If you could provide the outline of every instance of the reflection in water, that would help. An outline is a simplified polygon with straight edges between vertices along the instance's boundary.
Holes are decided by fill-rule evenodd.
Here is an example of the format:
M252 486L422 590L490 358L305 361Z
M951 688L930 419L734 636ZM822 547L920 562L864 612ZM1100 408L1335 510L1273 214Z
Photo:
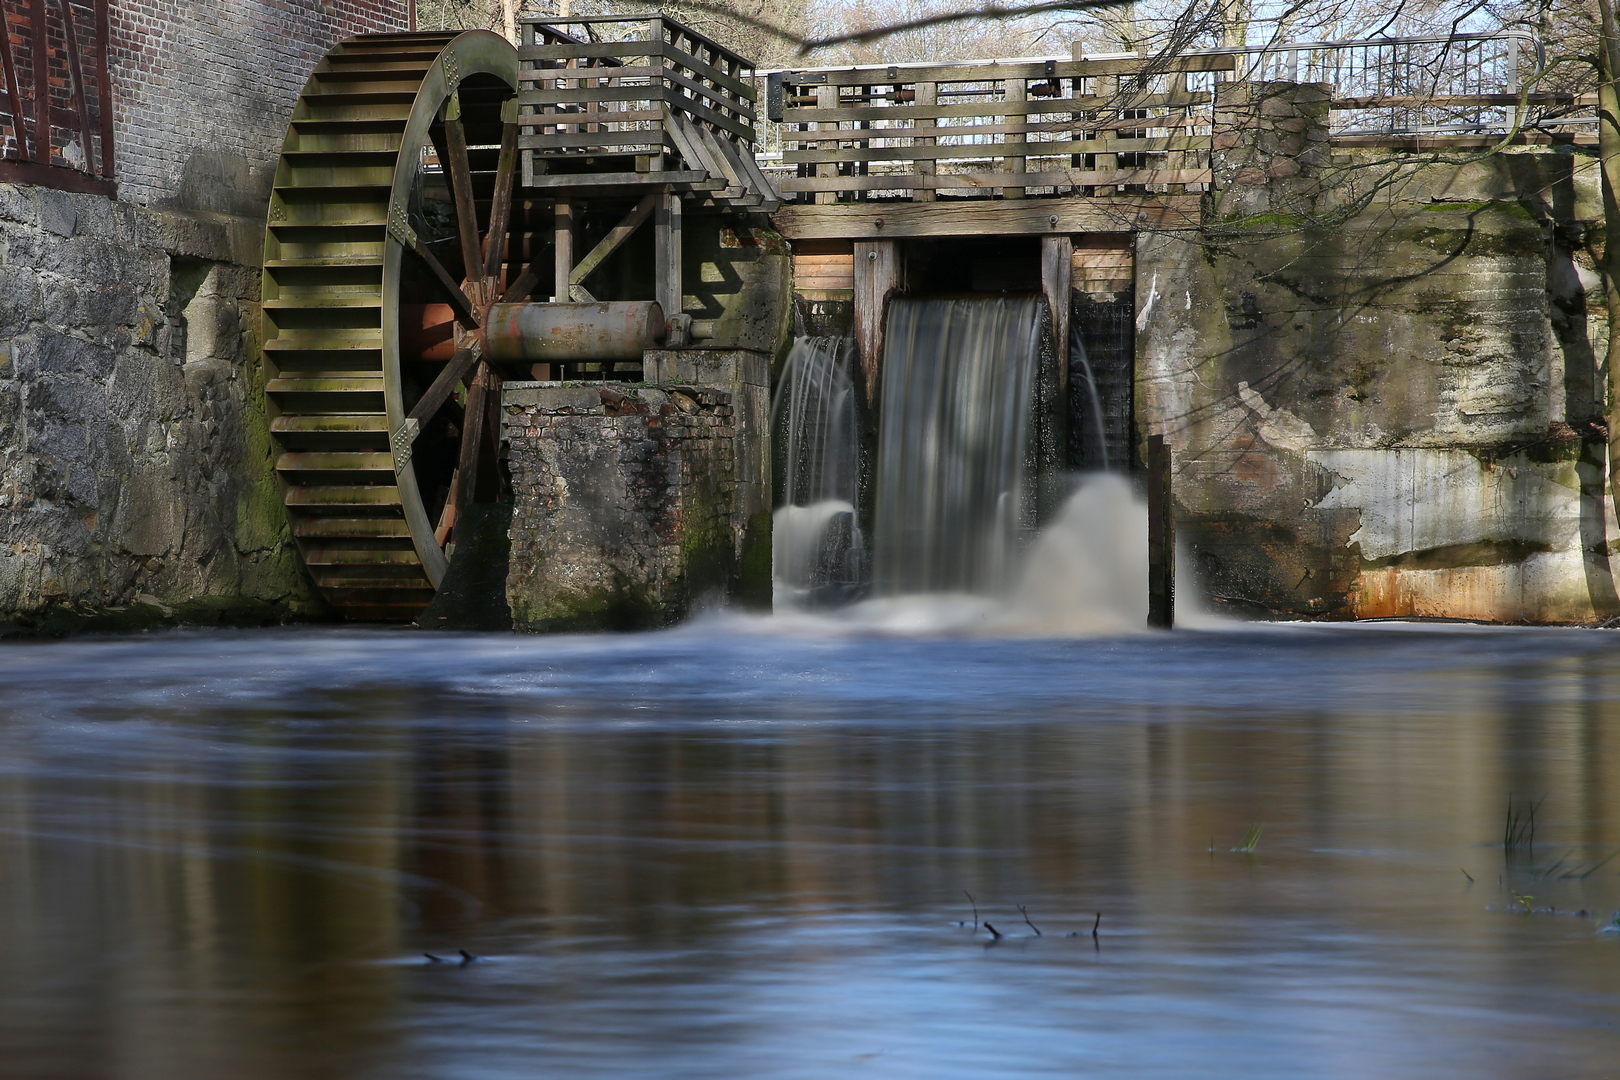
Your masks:
M822 1076L849 1067L893 1077L1064 1074L1188 1077L1603 1075L1620 1055L1620 939L1595 933L1620 903L1620 864L1581 878L1556 876L1620 849L1620 750L1615 744L1620 639L1606 632L1292 628L1069 641L786 636L771 623L739 620L633 637L528 639L303 631L7 646L0 669L0 1077ZM1507 864L1500 843L1507 797L1542 798L1535 849ZM974 933L965 890L1006 938ZM1265 825L1254 853L1232 852L1255 821ZM482 961L430 963L465 948Z

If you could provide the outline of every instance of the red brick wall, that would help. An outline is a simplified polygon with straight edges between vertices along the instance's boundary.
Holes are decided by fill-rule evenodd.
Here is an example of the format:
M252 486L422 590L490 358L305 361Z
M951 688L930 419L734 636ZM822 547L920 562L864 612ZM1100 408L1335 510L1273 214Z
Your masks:
M274 164L291 110L311 70L333 43L355 34L409 29L410 0L111 0L109 68L114 98L116 174L121 199L135 203L255 217L263 214Z

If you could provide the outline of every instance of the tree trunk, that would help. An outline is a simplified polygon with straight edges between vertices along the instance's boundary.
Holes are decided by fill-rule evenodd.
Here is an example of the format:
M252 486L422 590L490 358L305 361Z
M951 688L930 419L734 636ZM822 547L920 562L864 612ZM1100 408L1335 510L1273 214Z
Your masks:
M1610 488L1610 506L1620 505L1620 409L1620 89L1615 82L1620 70L1620 33L1617 29L1614 0L1598 0L1601 19L1598 108L1600 177L1604 214L1603 278L1609 327L1606 361L1607 388L1606 392Z

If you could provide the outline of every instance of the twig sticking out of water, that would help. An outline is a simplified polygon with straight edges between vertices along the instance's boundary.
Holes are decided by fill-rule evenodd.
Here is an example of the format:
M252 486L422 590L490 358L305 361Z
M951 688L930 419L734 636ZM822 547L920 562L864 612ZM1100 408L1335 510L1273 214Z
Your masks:
M1043 936L1041 931L1030 920L1024 905L1018 905L1018 909L1023 916L1024 920L1034 931L1037 936Z
M442 958L430 953L424 953L425 958L432 963L441 963L445 961Z
M1264 827L1263 822L1256 820L1249 827L1244 834L1242 844L1232 850L1236 852L1251 853L1255 851L1260 837Z
M482 958L469 953L465 948L457 950L461 956L463 966L474 962Z
M993 935L993 940L1000 940L1003 935L993 927L993 925L986 922L982 925Z
M1095 939L1098 937L1098 931L1100 926L1101 912L1097 912L1091 936Z
M1471 884L1475 883L1475 879L1472 878L1464 868L1460 868L1460 871L1468 881Z
M976 902L973 896L965 890L962 890L969 900L973 910L974 924L975 931L979 925L979 919L976 907Z

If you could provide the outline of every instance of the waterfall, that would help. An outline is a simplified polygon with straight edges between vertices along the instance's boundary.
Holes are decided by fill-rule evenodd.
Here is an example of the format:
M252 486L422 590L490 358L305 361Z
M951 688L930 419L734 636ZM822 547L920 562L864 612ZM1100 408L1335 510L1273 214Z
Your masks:
M889 305L882 370L882 398L873 523L873 590L875 594L956 593L1003 594L1014 580L1023 531L1030 527L1026 465L1044 305L1038 298L1013 297L996 299L894 299Z
M773 579L777 604L811 606L852 598L864 588L866 551L857 510L859 483L859 454L855 383L850 373L851 351L849 340L841 337L798 337L786 359L773 402L773 427L776 438L781 499L773 517Z

